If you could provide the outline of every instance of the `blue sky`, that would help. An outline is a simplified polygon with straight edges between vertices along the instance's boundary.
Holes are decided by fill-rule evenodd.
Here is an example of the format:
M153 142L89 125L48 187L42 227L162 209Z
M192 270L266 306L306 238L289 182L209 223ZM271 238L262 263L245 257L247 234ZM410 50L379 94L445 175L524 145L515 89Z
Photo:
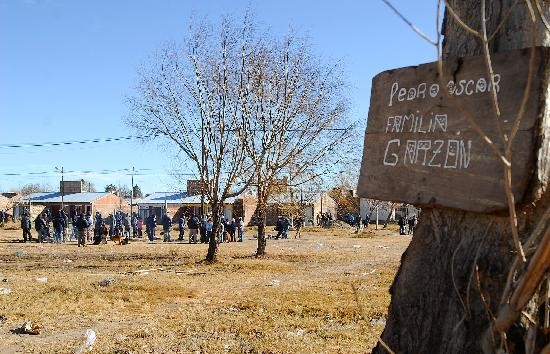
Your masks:
M299 0L257 1L225 0L121 0L117 1L97 0L0 0L0 128L0 192L29 183L41 183L56 187L60 176L54 172L55 165L71 171L93 171L149 168L146 175L136 176L135 181L146 192L181 189L168 173L173 169L172 153L156 143L144 145L135 141L102 143L54 147L2 148L8 144L58 142L133 135L121 120L129 112L124 98L131 95L137 80L136 69L166 42L183 40L189 23L195 18L206 19L216 23L223 14L239 16L250 8L260 26L282 35L291 27L301 33L309 35L315 51L325 60L342 60L350 87L351 118L365 125L368 112L372 77L382 71L436 60L435 48L419 37L380 0L359 0L321 1ZM393 4L422 30L435 38L436 14L436 0L394 0ZM123 173L99 174L74 174L67 174L66 179L90 179L99 191L109 183L130 185L130 177ZM49 172L45 175L4 176L7 173L25 173ZM362 133L356 139L363 141Z

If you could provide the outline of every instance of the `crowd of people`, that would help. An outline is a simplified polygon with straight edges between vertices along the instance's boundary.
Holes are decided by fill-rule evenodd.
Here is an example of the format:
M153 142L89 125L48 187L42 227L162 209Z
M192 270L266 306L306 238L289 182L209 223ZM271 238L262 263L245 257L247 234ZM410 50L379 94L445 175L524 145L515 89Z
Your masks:
M324 228L327 228L332 226L334 220L332 214L329 212L325 212L323 213L319 213L317 216L317 226L320 226Z
M173 219L168 213L164 213L158 221L156 215L152 213L144 219L136 213L129 214L121 211L115 211L104 218L100 212L96 212L93 218L90 213L78 213L72 209L69 216L62 210L55 215L51 215L51 210L47 209L34 220L34 228L37 233L36 242L44 242L63 243L76 240L79 247L90 243L97 244L106 243L108 239L117 240L121 243L128 243L131 238L142 238L144 225L146 238L151 242L157 241L157 226L162 226L161 234L163 242L172 242ZM244 223L242 217L227 219L222 216L216 235L213 235L213 221L212 216L205 216L199 217L194 214L187 217L181 213L177 218L178 236L174 241L185 241L189 243L209 243L213 236L218 243L231 242L242 242L244 238ZM292 226L296 232L294 238L300 238L301 230L304 225L304 217L298 217L291 221L287 216L278 216L275 228L276 234L274 239L287 239ZM407 218L398 216L398 222L400 235L412 234L417 221L416 215L412 214ZM33 240L32 231L32 221L29 213L25 212L22 216L21 221L24 242L29 242ZM320 213L317 217L317 224L322 227L329 227L334 222L331 213ZM369 219L363 221L359 215L348 215L350 225L354 225L358 233L364 225L368 226ZM408 226L407 232L404 226Z
M414 229L417 223L417 219L415 214L410 214L406 220L403 216L399 216L398 220L399 230L400 235L412 235L414 231ZM406 224L408 227L408 229L406 233L405 226Z
M161 234L163 242L172 242L173 221L168 213L163 214L159 221L153 212L144 219L136 213L129 214L121 211L117 211L105 217L97 211L92 219L91 213L78 213L72 209L69 216L62 210L53 216L48 208L43 213L39 214L34 221L34 228L37 233L36 242L42 242L63 243L76 240L79 247L90 243L97 244L106 243L108 239L117 240L121 243L127 243L133 238L142 238L145 230L145 235L150 242L154 242L157 238L157 228L159 224L162 228ZM213 221L211 216L204 216L200 218L194 214L188 217L182 215L178 215L178 236L177 241L185 241L186 230L188 230L188 243L208 243L212 237L216 237L216 242L242 242L244 238L244 223L242 217L227 219L222 216L217 234L213 236ZM29 212L24 212L21 221L24 242L33 242L32 229L32 222Z

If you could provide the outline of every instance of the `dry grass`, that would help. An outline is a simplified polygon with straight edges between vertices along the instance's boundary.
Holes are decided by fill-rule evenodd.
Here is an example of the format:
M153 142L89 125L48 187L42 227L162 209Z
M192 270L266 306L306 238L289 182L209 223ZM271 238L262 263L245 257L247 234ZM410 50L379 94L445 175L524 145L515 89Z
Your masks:
M20 237L18 231L0 229L0 279L7 279L0 286L13 289L10 295L0 295L0 316L5 316L5 321L0 320L0 353L67 353L82 345L84 331L89 327L97 332L97 340L92 351L100 353L342 353L364 353L375 345L374 335L364 328L372 321L384 317L389 301L388 289L396 272L400 257L411 238L398 236L393 228L389 230L369 231L367 238L355 238L352 230L328 230L303 233L302 240L268 240L267 257L254 259L255 240L221 245L218 264L208 265L201 262L206 253L206 245L199 245L134 242L127 246L107 245L78 248L73 242L65 245L14 243ZM35 336L14 334L10 331L20 326L27 319L42 326L42 334ZM366 319L361 315L351 284L357 287ZM109 277L116 280L112 286L98 287L98 281ZM128 274L139 269L158 269L138 274ZM48 277L47 283L36 282L37 277ZM383 326L375 324L374 331L380 333Z

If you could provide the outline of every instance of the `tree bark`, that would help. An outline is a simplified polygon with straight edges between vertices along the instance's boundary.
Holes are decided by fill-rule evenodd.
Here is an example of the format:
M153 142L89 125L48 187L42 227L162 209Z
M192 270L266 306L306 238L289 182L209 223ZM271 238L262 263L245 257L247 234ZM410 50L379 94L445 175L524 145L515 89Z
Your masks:
M267 201L267 197L260 186L258 188L258 199L256 211L256 214L258 222L257 229L258 227L258 238L257 236L258 243L256 255L257 257L264 256L267 243L266 239L265 230L266 223Z
M507 275L515 256L508 216L504 214L490 215L458 210L423 208L413 239L401 260L401 265L390 291L392 297L386 326L381 338L395 353L482 353L481 340L498 310ZM519 231L524 241L550 204L548 178L550 174L548 159L550 122L548 104L548 69L544 85L546 96L541 98L540 130L534 133L539 141L539 149L533 152L537 163L526 199L518 203ZM490 45L491 52L530 47L530 27L529 14L523 1L519 1ZM443 29L445 37L443 49L444 57L482 55L482 48L479 42L458 25L446 10ZM480 30L481 13L479 0L449 1L462 20L475 30ZM488 33L492 32L505 17L514 0L487 1ZM528 329L518 324L507 333L508 353L525 353L524 337ZM550 37L538 20L537 45L548 46ZM540 351L548 337L539 331L535 345L535 353ZM539 1L548 18L550 5L546 2ZM387 353L379 343L372 353ZM547 68L550 62L546 57L545 64Z
M217 202L216 204L212 205L212 213L213 223L212 234L209 240L208 253L207 251L206 261L210 263L216 262L218 247L217 236L219 227L220 215L220 206Z

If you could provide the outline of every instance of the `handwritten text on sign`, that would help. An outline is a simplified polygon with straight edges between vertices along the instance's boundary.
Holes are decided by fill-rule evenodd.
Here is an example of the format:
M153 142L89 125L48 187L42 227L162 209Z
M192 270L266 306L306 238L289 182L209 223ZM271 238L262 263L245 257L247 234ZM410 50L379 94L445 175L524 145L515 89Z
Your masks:
M361 172L357 192L363 197L406 202L419 205L437 205L475 211L491 211L505 208L506 204L502 190L502 168L500 160L496 157L486 143L474 130L465 115L469 115L491 140L499 144L506 139L520 107L527 78L529 56L527 51L520 50L493 56L494 73L491 81L482 57L475 57L447 60L444 65L444 79L440 81L435 63L383 72L374 78ZM514 146L513 188L519 201L526 189L531 154L530 150L534 142L533 131L537 109L537 95L541 82L536 78L532 94ZM499 98L503 136L499 136L492 98L494 92ZM540 61L540 51L536 58Z

